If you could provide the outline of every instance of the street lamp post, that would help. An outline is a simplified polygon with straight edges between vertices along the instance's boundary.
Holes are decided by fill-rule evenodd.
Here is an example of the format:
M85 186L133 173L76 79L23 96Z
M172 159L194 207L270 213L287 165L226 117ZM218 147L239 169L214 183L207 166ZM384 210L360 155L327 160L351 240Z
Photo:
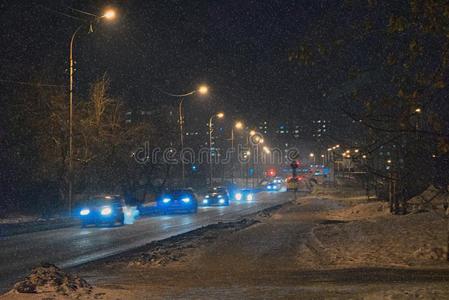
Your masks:
M220 112L211 116L209 119L209 164L210 168L209 177L209 183L212 188L213 169L212 156L212 136L213 130L212 128L213 124L212 122L214 117L220 118L220 119L224 117L224 113Z
M234 125L231 130L231 182L234 183L234 161L233 159L235 154L234 143L235 137L234 132L234 128L238 130L244 129L243 128L243 123L239 121L237 121Z
M185 97L198 93L202 95L204 95L208 94L208 88L206 85L202 85L197 88L197 89L185 94L175 94L164 91L158 88L156 89L165 94L169 96L177 97L179 100L178 109L179 115L179 119L180 143L181 173L182 185L185 186L185 166L184 161L182 155L183 155L184 145L184 123L183 106Z
M183 159L184 140L183 135L184 137L183 128L184 119L183 112L183 107L184 97L180 97L179 105L178 106L179 114L179 118L180 138L180 143L181 151L180 149L181 167L182 171L181 172L182 182L183 188L185 185L185 165Z
M73 80L74 68L73 53L74 41L77 34L85 24L82 24L76 29L72 35L70 40L69 53L69 156L68 179L68 205L69 215L71 215L72 206L73 198L73 152L73 92L74 78ZM115 19L116 15L114 10L109 9L102 16L98 16L94 19L97 21L104 18L108 20ZM91 30L91 26L89 30Z
M309 156L312 160L313 159L314 164L316 164L315 155L314 153L310 153Z

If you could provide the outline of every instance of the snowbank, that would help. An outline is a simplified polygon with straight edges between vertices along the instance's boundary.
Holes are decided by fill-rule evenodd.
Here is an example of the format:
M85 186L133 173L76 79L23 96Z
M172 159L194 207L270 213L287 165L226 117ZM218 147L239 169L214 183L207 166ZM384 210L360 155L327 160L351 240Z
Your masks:
M83 295L90 294L92 290L92 286L83 279L77 276L69 274L64 272L54 265L50 264L44 264L41 266L33 269L30 274L22 281L15 284L12 292L22 294L32 294L53 293L68 296L73 296L78 297Z
M436 210L442 210L444 203L447 203L449 195L443 193L438 189L431 184L424 192L408 200L407 204L410 211L413 212L427 211Z
M323 223L312 230L307 240L300 248L300 253L298 257L298 264L307 268L374 267L390 267L445 266L446 223L443 219L432 213L423 213L404 216L392 216L385 213L386 205L362 204L336 213L332 217L335 221L331 220Z
M375 201L375 202L359 204L342 209L329 212L326 216L330 219L341 220L358 220L388 216L389 214L389 205L385 202Z

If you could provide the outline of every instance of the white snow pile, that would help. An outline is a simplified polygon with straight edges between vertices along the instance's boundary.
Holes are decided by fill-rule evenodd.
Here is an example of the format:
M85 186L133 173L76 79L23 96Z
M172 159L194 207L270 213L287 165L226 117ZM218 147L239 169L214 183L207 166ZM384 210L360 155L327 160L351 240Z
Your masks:
M35 294L46 293L54 293L67 296L80 296L90 294L92 290L92 286L83 279L77 276L66 273L54 265L46 263L32 270L30 275L27 276L24 280L19 282L14 285L13 292L20 293L31 293Z
M413 212L428 211L437 209L441 209L445 203L447 203L449 195L443 193L438 189L431 184L424 192L408 200L407 204L410 211Z
M375 218L389 215L389 208L388 203L379 201L375 201L370 203L365 203L359 204L338 210L335 210L328 213L328 217L331 219L340 220L359 220L364 219Z

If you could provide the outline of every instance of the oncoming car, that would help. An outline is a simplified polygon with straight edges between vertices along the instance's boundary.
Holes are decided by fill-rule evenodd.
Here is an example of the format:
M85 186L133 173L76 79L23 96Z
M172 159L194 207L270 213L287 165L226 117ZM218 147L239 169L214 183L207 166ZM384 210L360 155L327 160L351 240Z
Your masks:
M254 200L255 198L255 196L253 190L249 189L241 189L241 190L236 192L234 196L234 199L238 201L245 201L250 202Z
M81 221L81 226L85 227L89 225L99 225L103 224L112 225L123 225L125 221L125 213L126 207L124 199L119 196L115 195L108 195L104 196L96 196L90 198L82 204L79 210L79 217Z
M275 183L274 181L267 184L266 189L269 191L279 191L281 188L281 184L279 183Z
M198 203L197 198L194 192L190 189L176 189L161 194L157 199L157 207L160 212L164 214L172 212L177 212L196 213L197 211Z
M228 206L230 202L228 191L223 187L215 187L210 189L202 201L202 205L205 206Z

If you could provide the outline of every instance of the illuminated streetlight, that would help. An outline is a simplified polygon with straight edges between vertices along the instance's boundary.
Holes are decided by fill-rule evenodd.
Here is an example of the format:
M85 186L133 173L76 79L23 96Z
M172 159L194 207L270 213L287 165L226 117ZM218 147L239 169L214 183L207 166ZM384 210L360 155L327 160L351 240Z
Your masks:
M359 152L359 149L355 149L354 152L357 153Z
M116 18L116 14L115 10L111 9L106 10L105 13L100 17L110 20L112 20Z
M313 158L313 161L315 165L316 161L314 153L310 153L309 156L311 158Z
M263 150L266 154L270 154L271 153L270 149L266 146L263 146Z
M421 108L416 108L415 111L417 113L421 113L422 112Z
M244 126L242 121L236 121L234 125L231 129L231 148L232 152L231 155L231 159L233 159L235 150L234 147L234 139L235 141L234 133L234 129L241 130L242 130ZM231 182L234 183L234 161L232 161L231 170Z
M209 160L210 172L209 176L210 182L209 181L211 187L212 185L213 170L212 159L212 142L213 124L212 122L214 117L216 117L220 119L224 118L224 113L222 112L220 112L213 115L209 118L209 156L210 162Z
M237 129L243 129L243 125L244 126L242 122L240 121L238 121L236 122L234 127Z
M255 130L251 130L249 133L250 136L254 136L256 133L256 131Z
M157 89L161 92L169 96L176 97L179 99L178 109L179 115L179 122L178 120L179 125L180 141L181 152L183 152L184 146L184 135L183 131L184 127L184 122L183 105L185 97L192 95L197 94L197 93L203 96L207 94L208 94L209 87L205 85L201 85L196 89L187 93L181 94L176 94L167 92L160 89ZM181 171L182 181L183 185L185 185L185 167L184 160L182 160L181 163L182 173Z
M203 85L199 86L199 87L197 91L199 94L204 95L208 94L209 89L208 86L204 85Z
M73 104L74 68L74 64L73 51L75 38L77 34L86 24L80 24L77 28L73 33L70 40L69 49L69 134L68 165L68 202L69 214L71 214L72 206L72 198L73 176L73 113ZM97 20L103 18L110 20L114 19L116 15L115 11L108 9L102 17L95 16ZM92 26L89 27L89 32L93 31L92 30Z

